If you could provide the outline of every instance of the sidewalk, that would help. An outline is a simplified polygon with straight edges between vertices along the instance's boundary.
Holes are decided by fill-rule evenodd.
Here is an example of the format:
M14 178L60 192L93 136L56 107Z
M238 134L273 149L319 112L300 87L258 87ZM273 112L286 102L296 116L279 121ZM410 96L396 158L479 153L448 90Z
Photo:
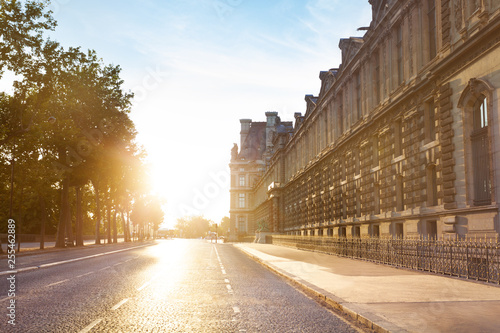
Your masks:
M371 327L378 332L500 332L500 287L453 278L385 266L364 261L351 259L268 244L240 243L233 245L278 273L298 283L323 298L330 304Z
M16 254L28 252L31 252L39 250L40 251L40 242L22 242L21 245L21 252L17 252L18 246L17 242L15 245ZM46 250L41 250L41 251L54 250L55 250L55 242L45 242L44 245L44 249ZM95 240L84 240L84 245L91 245L95 244ZM4 255L7 251L7 244L3 242L2 243L2 248L4 252ZM107 242L107 238L105 239L101 239L101 244L108 244ZM118 238L118 243L124 242L124 238Z

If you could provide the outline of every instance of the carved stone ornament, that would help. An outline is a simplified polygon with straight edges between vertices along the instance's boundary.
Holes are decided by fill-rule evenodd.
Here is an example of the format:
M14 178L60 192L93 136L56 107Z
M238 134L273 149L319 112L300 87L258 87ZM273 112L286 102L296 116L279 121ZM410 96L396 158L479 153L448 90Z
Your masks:
M475 95L479 93L480 93L480 87L479 87L481 83L475 78L471 78L469 81L469 85L471 93Z

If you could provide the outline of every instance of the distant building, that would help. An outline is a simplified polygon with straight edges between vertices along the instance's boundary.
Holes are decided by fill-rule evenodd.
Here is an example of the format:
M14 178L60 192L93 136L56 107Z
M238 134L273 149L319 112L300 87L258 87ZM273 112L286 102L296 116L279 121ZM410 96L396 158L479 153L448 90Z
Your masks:
M318 96L306 95L306 115L296 114L294 123L281 121L276 112L266 112L267 123L241 119L241 150L234 146L231 161L231 231L233 236L262 230L293 235L337 235L349 237L372 236L463 236L496 237L500 230L499 214L500 183L500 2L496 0L405 0L371 0L373 16L364 36L341 39L342 63L338 68L320 72L321 88Z

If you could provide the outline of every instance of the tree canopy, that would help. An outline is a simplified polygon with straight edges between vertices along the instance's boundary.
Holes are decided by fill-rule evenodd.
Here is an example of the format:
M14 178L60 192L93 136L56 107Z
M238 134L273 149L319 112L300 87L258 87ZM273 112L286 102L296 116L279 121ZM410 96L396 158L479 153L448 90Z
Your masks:
M7 70L18 75L12 86L12 92L0 92L0 221L16 218L19 233L57 233L56 246L64 246L68 240L82 246L82 233L96 232L96 243L100 243L102 233L107 232L108 241L116 241L116 233L123 233L130 240L130 215L133 207L134 227L147 223L160 224L163 218L161 206L155 198L148 197L148 188L143 186L147 177L144 163L145 151L135 141L137 131L129 115L132 105L133 93L124 90L120 66L105 64L93 50L84 51L77 47L66 48L44 36L44 31L56 29L56 22L47 8L49 1L34 1L0 0L0 79ZM147 215L139 213L144 198L151 209ZM2 222L0 232L6 232L6 223Z
M202 216L190 216L188 217L184 217L177 219L175 228L179 231L179 235L184 238L197 238L206 236L209 231L210 231L210 227L213 222L207 219Z

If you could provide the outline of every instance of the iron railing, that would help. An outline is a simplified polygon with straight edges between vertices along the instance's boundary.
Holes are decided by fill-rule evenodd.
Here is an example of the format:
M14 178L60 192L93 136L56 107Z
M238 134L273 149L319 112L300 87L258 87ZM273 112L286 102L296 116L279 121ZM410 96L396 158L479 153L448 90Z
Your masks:
M500 244L498 240L474 239L426 239L360 238L356 238L309 236L294 236L272 235L272 244L295 247L299 249L314 251L356 259L360 259L393 266L423 271L498 284L500 284Z

